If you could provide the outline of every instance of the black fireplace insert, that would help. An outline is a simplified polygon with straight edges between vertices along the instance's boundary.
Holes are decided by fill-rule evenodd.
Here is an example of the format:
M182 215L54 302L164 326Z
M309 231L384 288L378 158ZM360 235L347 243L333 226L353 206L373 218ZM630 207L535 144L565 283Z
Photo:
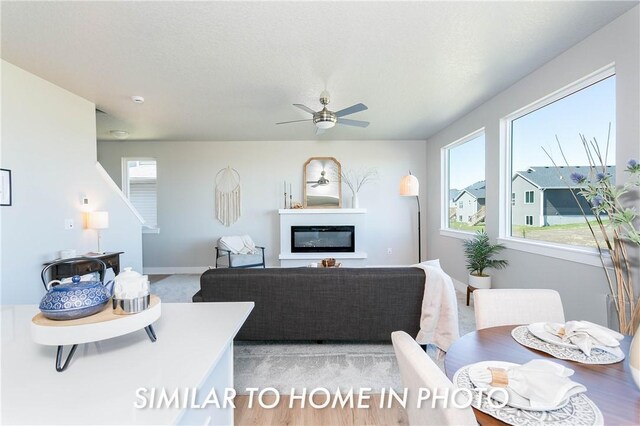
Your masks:
M324 226L291 226L291 249L292 253L327 252L355 252L355 226L350 225L334 226L322 225Z

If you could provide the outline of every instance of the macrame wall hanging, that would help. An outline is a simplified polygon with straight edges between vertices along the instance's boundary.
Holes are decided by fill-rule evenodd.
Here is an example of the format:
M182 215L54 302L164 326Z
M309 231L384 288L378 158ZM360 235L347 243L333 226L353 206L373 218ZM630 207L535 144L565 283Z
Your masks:
M224 226L229 226L237 221L241 214L240 181L240 176L236 169L229 167L221 169L215 176L216 207L216 217Z

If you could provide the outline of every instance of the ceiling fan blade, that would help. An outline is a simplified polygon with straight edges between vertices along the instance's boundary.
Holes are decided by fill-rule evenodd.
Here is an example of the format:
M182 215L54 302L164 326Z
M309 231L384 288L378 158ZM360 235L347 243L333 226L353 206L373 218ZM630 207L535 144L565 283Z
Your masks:
M311 185L312 188L315 188L319 186L319 183L314 184L316 185Z
M301 122L312 121L312 119L306 119L302 120L295 120L291 121L281 122L276 123L276 125L285 124L293 123L297 122Z
M366 110L369 108L361 102L350 107L340 110L335 113L337 117L340 117Z
M365 128L369 126L370 123L366 121L354 120L349 119L337 118L337 123L350 126L353 126Z
M325 133L325 130L327 129L321 129L323 128L316 127L316 129L315 134L318 135Z
M304 105L300 104L292 104L295 106L311 114L315 114L315 111L308 107Z

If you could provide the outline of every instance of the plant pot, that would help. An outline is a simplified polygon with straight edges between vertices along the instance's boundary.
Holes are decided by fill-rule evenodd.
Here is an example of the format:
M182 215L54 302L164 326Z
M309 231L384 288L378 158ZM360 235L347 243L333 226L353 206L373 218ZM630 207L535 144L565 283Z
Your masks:
M480 276L472 274L469 274L468 280L468 284L472 287L476 288L477 289L487 289L491 288L491 277L489 276Z
M629 356L629 365L632 375L632 377L637 387L640 389L640 325L635 333L634 337L631 344Z

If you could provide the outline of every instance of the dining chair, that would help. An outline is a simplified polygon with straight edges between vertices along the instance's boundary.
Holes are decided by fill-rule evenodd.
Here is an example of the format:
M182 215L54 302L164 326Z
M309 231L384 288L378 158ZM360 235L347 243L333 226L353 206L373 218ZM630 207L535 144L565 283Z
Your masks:
M429 389L432 393L437 389L438 395L442 395L447 388L450 394L456 388L453 384L418 344L413 338L403 331L395 331L391 335L393 345L400 371L402 382L408 393L407 403L405 409L407 413L410 425L478 425L471 407L457 408L443 404L443 400L437 400L434 407L431 398L423 401L419 409L417 401L420 388Z
M565 323L565 318L561 299L558 291L547 289L478 289L473 292L474 299L476 330L504 325L527 324L538 322L550 322Z

